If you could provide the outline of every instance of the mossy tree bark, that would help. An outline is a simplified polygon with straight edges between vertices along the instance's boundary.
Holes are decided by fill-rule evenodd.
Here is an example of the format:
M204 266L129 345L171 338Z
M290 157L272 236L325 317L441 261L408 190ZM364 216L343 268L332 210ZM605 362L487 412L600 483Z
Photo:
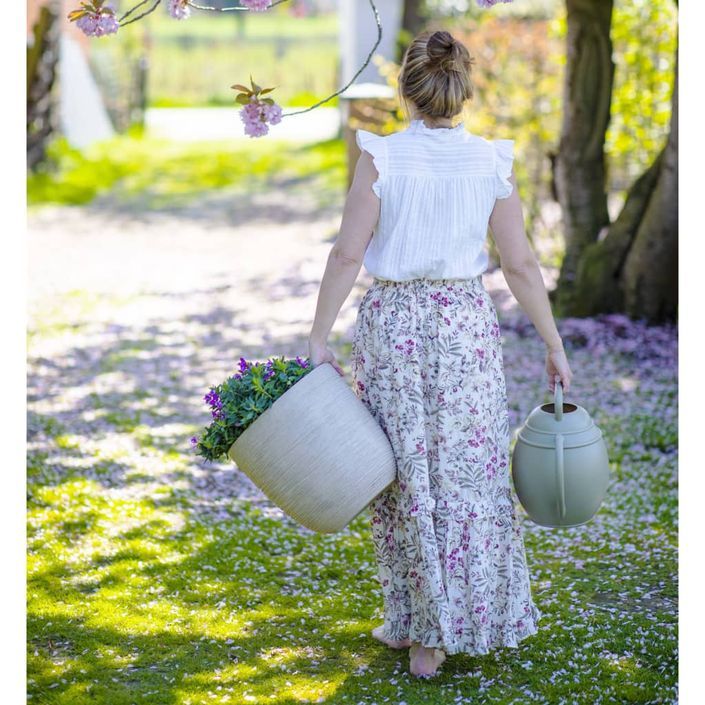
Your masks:
M52 0L42 6L38 19L33 28L33 43L27 47L27 108L26 119L27 141L27 160L29 169L33 169L46 158L46 146L55 129L55 103L52 90L55 84L59 55L59 26L58 15L60 3Z
M572 315L586 316L601 312L623 312L633 318L640 318L652 323L671 321L677 319L678 291L678 94L677 86L678 59L676 55L676 63L670 131L666 144L652 164L630 189L620 215L610 227L604 239L586 247L581 257L574 288L576 305L572 308Z
M650 166L629 189L622 211L613 223L609 222L606 199L603 143L608 122L613 78L613 65L605 51L611 52L609 33L612 0L568 0L568 64L566 74L564 120L559 151L555 165L556 186L565 221L566 252L557 287L550 295L560 315L586 316L607 312L619 312L654 323L675 319L677 315L678 196L678 129L678 58L676 54L670 133L665 146Z
M585 248L596 241L601 230L609 224L606 190L604 144L610 117L610 108L614 71L610 33L613 0L567 0L567 58L563 95L563 118L558 153L554 162L554 179L557 196L563 213L565 252L557 287L552 296L557 309L560 313L572 312L577 305L575 287L576 274Z
M657 159L656 165L657 176L654 189L644 204L643 216L636 231L621 274L620 284L624 295L624 310L633 317L641 317L654 322L677 319L678 301L678 91L678 60L676 55L676 62L670 130L666 145Z
M429 14L424 0L404 0L402 10L401 23L396 41L396 53L395 62L401 63L404 53L414 37L424 28L429 19Z

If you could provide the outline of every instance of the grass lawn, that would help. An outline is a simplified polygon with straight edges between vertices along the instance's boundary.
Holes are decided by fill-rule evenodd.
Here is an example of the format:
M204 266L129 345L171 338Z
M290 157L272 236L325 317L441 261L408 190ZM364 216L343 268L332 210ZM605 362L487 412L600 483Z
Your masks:
M193 143L178 143L151 137L141 137L135 131L93 144L85 151L72 148L64 138L55 139L48 150L53 165L29 175L27 186L28 207L50 203L73 205L89 203L98 196L106 194L124 204L146 208L159 208L186 204L214 190L232 187L269 188L297 179L325 182L327 188L338 186L343 189L346 175L345 151L342 140L337 139L305 145L294 145L278 139L218 141ZM238 120L237 112L233 109L233 121Z
M339 54L339 21L337 13L308 17L292 17L285 6L265 12L231 12L221 13L193 10L189 19L178 21L169 17L163 4L157 11L138 21L125 26L115 37L91 43L92 64L107 77L118 77L125 84L138 56L143 54L148 58L147 99L151 107L181 107L211 105L233 105L236 92L229 87L236 83L249 84L250 74L260 86L278 87L270 96L282 105L308 105L331 94L341 87L338 76ZM329 107L339 104L337 97L328 102Z
M285 307L302 299L311 315L326 240L339 221L339 211L304 199L321 191L342 206L345 158L340 141L292 149L265 140L242 149L225 145L172 146L127 140L84 156L64 151L59 171L30 180L30 202L58 204L29 212L35 224L32 264L45 274L33 280L28 336L27 597L28 702L46 705L183 705L322 702L348 705L490 703L499 705L658 704L677 702L678 603L677 339L673 328L647 327L615 317L558 321L575 375L568 399L585 406L605 435L613 474L606 499L595 518L583 526L557 530L532 525L520 507L534 597L542 616L538 632L515 649L500 649L484 656L450 655L435 680L420 681L409 674L407 653L389 650L369 636L383 614L366 511L336 535L316 535L279 514L231 464L204 464L190 452L188 439L209 421L202 396L240 357L263 360L271 354L305 354L304 337L284 330L298 316ZM511 427L517 429L535 405L546 401L541 342L500 310ZM243 217L221 219L214 209L231 207L227 186L253 182L276 205L269 211L243 191ZM350 337L337 334L330 342L349 378ZM285 251L266 281L254 264L278 255ZM147 285L131 284L138 259L146 263ZM43 290L60 275L63 288Z
M169 388L152 394L90 395L75 424L52 414L29 413L30 449L28 472L28 676L31 701L64 705L154 703L400 703L676 703L677 653L677 498L673 372L653 369L646 396L635 389L623 406L597 412L596 420L606 434L614 474L607 500L594 520L581 527L554 531L524 522L534 595L543 614L539 632L519 646L478 657L450 656L437 680L422 683L409 675L406 653L388 650L368 636L382 615L366 511L339 535L317 535L271 513L271 506L221 493L209 481L235 482L236 469L199 467L187 449L187 437L200 427L186 424L180 434L173 434L174 417L159 408L168 406ZM125 376L145 351L125 343L123 355L110 355L96 381ZM625 396L615 381L598 396L605 402ZM506 332L508 359L525 343L510 331ZM583 355L575 352L573 367L581 370ZM510 371L514 386L531 387ZM621 380L634 378L625 364ZM339 346L342 361L348 348Z

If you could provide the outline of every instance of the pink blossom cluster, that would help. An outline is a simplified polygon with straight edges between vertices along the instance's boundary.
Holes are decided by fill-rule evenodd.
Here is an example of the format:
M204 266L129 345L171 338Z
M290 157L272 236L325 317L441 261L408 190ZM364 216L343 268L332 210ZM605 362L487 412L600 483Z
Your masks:
M111 6L102 6L96 11L87 9L86 13L76 20L76 25L86 36L102 36L117 33L119 26L118 21Z
M240 116L245 126L245 133L252 137L262 136L268 133L269 129L267 123L274 124L278 124L281 120L281 107L275 103L268 103L263 101L253 100L244 106L240 112Z
M178 20L187 19L190 15L190 8L186 0L169 0L168 5L168 12L171 17Z
M271 5L271 0L241 0L241 5L246 6L249 10L254 11L264 11L268 9Z
M589 317L568 317L561 319L559 327L560 333L567 350L584 348L596 355L612 352L626 356L635 361L643 362L654 361L659 365L675 367L677 359L677 328L672 324L652 325L641 319L634 320L621 313L604 313ZM523 316L513 320L505 320L502 326L504 330L512 330L522 337L536 337L534 326Z
M290 6L290 14L296 17L303 17L307 15L307 8L305 2L302 0L297 0L294 4Z

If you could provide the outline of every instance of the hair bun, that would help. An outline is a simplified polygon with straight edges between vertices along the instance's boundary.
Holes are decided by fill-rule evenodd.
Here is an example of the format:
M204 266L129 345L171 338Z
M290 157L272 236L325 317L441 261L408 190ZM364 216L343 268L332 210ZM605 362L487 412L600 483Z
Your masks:
M451 118L461 113L467 100L473 98L473 87L470 76L474 60L463 42L455 38L447 31L424 30L415 36L405 51L398 79L398 90L400 101L405 107L408 115L415 113L422 114L432 118Z
M429 37L426 48L429 59L442 71L447 73L458 69L456 62L459 52L456 42L452 35L443 29L435 32Z

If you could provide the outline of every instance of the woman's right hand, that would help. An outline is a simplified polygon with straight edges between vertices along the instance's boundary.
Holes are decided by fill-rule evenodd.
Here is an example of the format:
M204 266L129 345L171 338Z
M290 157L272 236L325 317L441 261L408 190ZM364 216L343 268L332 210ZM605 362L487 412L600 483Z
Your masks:
M546 349L546 371L548 375L548 387L551 393L555 393L556 374L562 383L563 393L569 391L573 374L570 368L564 349Z

